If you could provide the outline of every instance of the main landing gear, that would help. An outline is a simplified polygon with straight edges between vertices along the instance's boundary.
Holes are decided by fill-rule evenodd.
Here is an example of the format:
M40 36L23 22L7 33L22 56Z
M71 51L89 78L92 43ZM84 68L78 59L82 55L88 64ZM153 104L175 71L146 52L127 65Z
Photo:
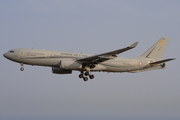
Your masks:
M20 70L23 71L24 71L23 63L20 63L21 67Z
M80 76L79 74L79 78L83 78L84 81L87 81L88 79L89 78L85 76L89 76L90 79L93 79L94 77L94 75L91 75L90 72L86 71L84 75L84 72L81 72Z

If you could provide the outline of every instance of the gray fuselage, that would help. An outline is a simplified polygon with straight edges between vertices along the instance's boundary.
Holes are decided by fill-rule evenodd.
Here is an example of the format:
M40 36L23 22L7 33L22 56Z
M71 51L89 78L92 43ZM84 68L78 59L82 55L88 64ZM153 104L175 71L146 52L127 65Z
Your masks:
M8 59L19 63L21 63L31 65L46 66L59 68L60 66L60 61L65 60L71 60L75 61L80 58L88 57L93 55L89 54L76 53L68 52L50 51L46 50L30 49L13 49L3 55ZM91 71L98 71L117 72L128 72L146 69L149 68L151 68L148 64L149 61L152 61L152 59L145 59L133 58L135 59L127 58L122 58L116 57L118 58L108 60L104 62L100 63L93 68L91 68ZM80 69L79 71L81 71Z

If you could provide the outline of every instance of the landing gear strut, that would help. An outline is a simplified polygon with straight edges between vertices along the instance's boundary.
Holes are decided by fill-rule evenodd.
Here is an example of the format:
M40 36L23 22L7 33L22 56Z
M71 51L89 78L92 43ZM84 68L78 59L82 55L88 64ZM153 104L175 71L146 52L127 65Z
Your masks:
M21 67L20 70L23 71L24 70L23 63L20 63Z

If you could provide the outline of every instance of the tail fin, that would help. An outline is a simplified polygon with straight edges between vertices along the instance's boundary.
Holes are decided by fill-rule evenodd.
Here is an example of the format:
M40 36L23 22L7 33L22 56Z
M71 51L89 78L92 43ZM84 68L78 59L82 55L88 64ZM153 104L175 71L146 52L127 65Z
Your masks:
M141 54L140 58L149 58L155 60L155 61L162 60L163 57L167 47L171 38L163 37L156 43L148 50L142 55Z

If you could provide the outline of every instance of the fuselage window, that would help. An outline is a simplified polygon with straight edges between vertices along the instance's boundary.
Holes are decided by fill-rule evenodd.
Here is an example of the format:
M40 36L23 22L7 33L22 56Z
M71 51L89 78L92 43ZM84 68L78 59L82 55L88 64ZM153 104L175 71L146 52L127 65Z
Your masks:
M87 55L82 55L82 57L87 57Z
M15 52L11 50L11 51L8 52L13 53Z

